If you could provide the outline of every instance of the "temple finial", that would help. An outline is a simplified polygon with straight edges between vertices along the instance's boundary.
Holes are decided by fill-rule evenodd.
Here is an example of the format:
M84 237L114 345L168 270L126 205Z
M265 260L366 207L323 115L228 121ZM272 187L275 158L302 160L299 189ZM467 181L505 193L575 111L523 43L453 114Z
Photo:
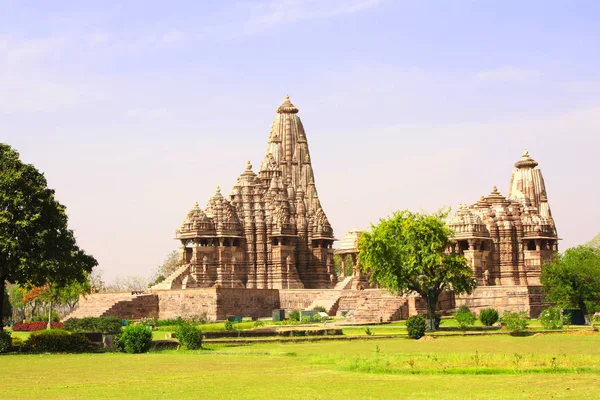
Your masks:
M246 170L248 171L252 170L252 165L249 159L246 163Z
M293 105L290 100L289 95L286 94L285 98L283 102L277 109L277 113L290 113L295 114L293 113L298 113L298 108Z
M199 208L199 202L196 201L194 205L194 208Z
M528 157L530 156L528 151L526 148L523 153L523 157Z

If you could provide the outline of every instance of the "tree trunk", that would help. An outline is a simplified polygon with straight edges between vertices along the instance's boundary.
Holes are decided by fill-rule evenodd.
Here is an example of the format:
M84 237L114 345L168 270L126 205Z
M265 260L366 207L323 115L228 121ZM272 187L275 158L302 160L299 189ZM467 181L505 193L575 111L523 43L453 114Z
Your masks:
M581 302L580 304L580 308L584 316L584 321L586 325L591 325L591 321L590 318L585 302Z
M4 320L3 316L4 306L4 300L5 282L3 278L0 278L0 331L3 331L4 325L3 326Z
M435 331L436 329L435 322L437 301L438 295L434 289L429 289L427 292L427 296L424 296L427 304L427 331Z
M52 327L52 300L50 300L49 303L48 315L48 319L47 330L50 330Z

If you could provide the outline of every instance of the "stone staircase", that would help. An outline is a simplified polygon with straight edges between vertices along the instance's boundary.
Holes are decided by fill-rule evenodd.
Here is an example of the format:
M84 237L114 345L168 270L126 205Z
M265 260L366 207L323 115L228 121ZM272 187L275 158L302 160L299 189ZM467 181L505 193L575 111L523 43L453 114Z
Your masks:
M359 291L345 291L341 297L338 304L338 315L346 311L346 315L349 320L356 323L379 322L385 322L408 318L408 298L395 296L378 289L368 289Z
M329 315L332 316L336 315L340 298L344 290L332 289L329 290L323 290L323 292L313 300L311 304L309 305L308 310L312 310L315 306L320 306L325 308L325 312Z
M353 282L353 276L347 276L342 280L337 283L334 289L339 290L351 289Z
M188 274L189 264L186 264L181 266L163 281L151 287L152 290L161 290L178 289L182 288L182 284L184 279Z
M78 305L74 311L64 317L64 320L71 318L98 317L106 317L108 316L126 319L138 319L146 317L154 312L158 312L158 297L154 294L148 294L142 293L138 294L126 293L97 293L88 295L80 299Z

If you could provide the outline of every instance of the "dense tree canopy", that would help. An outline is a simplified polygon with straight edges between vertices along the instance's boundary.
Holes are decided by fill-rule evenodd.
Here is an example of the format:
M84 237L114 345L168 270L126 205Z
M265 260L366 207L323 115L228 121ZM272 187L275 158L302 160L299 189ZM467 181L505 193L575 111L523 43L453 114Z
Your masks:
M45 177L31 165L22 163L17 152L5 144L0 144L0 282L18 283L22 285L41 286L47 284L62 287L73 281L85 282L86 277L85 272L89 273L97 263L95 259L79 248L72 231L68 228L65 207L55 199L54 191L48 188ZM4 285L0 285L0 302L4 299Z
M372 281L397 294L418 293L427 301L429 318L434 318L437 300L441 292L446 289L453 289L456 294L472 291L476 285L473 273L463 256L445 252L451 242L452 231L448 228L443 219L448 213L441 212L431 215L403 211L394 213L390 219L381 219L378 225L372 226L371 232L363 232L359 242L359 258L362 270L371 276Z
M563 308L577 308L582 310L587 323L589 323L589 307L597 307L600 303L600 249L583 246L568 249L562 254L557 254L552 262L545 264L542 270L541 281L548 295L549 300L555 302Z

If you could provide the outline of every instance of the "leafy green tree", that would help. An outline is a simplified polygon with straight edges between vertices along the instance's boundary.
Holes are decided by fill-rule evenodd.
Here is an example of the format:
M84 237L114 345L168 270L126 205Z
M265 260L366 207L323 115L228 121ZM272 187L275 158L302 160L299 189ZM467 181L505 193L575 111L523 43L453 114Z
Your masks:
M60 288L73 280L82 282L86 279L85 272L91 272L97 261L78 247L72 230L68 229L66 210L55 198L54 191L48 188L44 175L33 166L22 162L17 152L7 145L0 143L0 282L16 283L27 286L41 286L49 283ZM0 310L4 302L4 285L0 285ZM0 331L4 326L0 321Z
M600 248L600 233L594 237L591 241L586 244L586 246L594 248Z
M586 323L590 325L589 309L600 303L600 249L586 246L578 246L567 250L562 254L557 254L551 262L545 264L542 270L541 280L549 300L564 308L577 308L583 311Z
M149 288L150 287L157 284L163 281L173 273L180 267L179 258L180 258L180 254L178 250L172 250L167 256L163 263L159 266L155 272L154 276L148 284Z
M4 289L4 293L3 306L0 310L1 310L0 314L0 318L4 319L11 318L12 314L12 308L9 299L8 291L5 285ZM0 283L0 284L4 284L5 283Z
M378 225L371 225L371 232L364 232L359 241L359 261L364 272L370 274L372 281L396 294L418 293L428 304L428 318L430 322L430 329L435 329L433 324L438 297L445 289L453 289L456 294L469 293L475 288L476 284L472 271L463 256L446 252L451 243L452 232L444 222L447 212L441 211L432 215L405 211L393 213L391 218L381 219Z

